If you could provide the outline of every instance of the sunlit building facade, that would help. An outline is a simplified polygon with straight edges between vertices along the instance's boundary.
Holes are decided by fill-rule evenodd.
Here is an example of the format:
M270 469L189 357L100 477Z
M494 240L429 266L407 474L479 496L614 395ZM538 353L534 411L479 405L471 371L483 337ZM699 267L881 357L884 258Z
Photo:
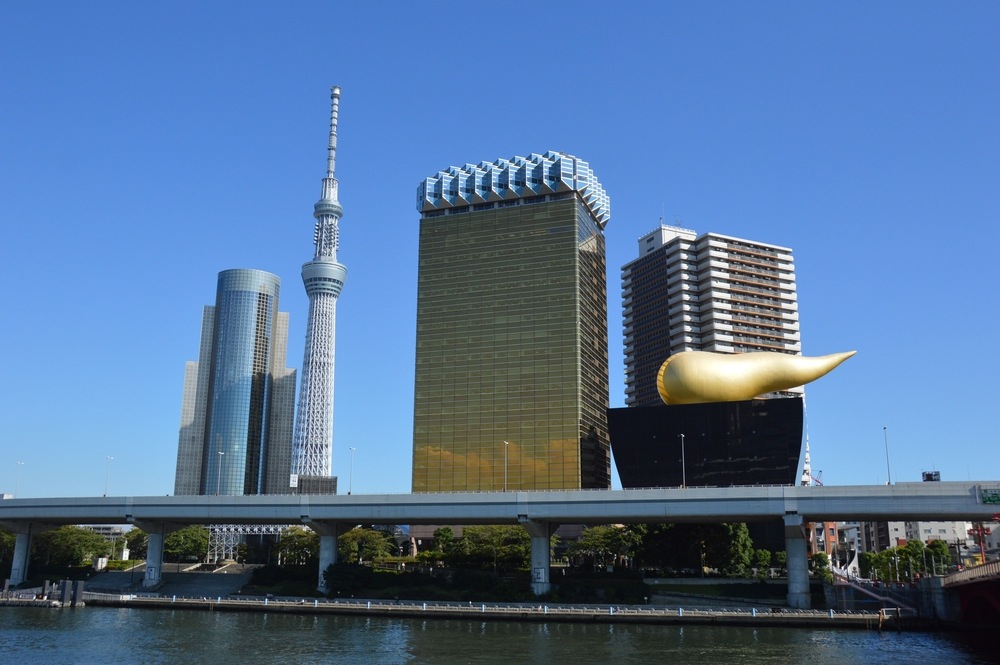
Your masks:
M199 359L186 365L174 493L178 495L207 494L239 495L287 493L291 461L291 443L294 408L295 370L286 368L288 314L278 311L280 280L276 275L258 270L236 269L219 272L216 303L204 309Z
M491 490L609 488L610 461L607 425L608 390L605 243L603 230L609 218L609 199L585 162L564 153L552 152L450 168L426 179L417 190L420 225L414 422L413 492Z

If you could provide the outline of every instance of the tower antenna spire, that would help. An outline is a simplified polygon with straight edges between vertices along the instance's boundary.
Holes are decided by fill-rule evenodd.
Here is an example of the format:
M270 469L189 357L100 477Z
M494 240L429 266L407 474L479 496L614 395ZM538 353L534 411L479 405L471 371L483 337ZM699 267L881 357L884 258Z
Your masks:
M328 148L328 155L327 178L331 179L335 179L336 150L337 146L337 128L339 112L339 101L341 90L339 86L333 86L331 89L331 109L330 128Z

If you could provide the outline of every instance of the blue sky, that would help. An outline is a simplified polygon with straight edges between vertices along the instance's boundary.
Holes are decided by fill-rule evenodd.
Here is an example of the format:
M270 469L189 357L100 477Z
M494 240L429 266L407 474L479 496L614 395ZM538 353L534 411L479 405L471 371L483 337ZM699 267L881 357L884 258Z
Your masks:
M996 418L998 316L1000 187L1000 5L994 3L606 2L314 2L41 2L0 2L0 273L6 296L0 333L5 354L0 392L0 490L30 497L113 494L152 495L172 493L184 363L197 357L202 307L214 301L216 276L223 268L260 268L282 277L281 310L290 312L289 366L300 368L308 302L298 272L312 254L312 210L324 171L330 85L343 86L337 170L343 208L340 257L350 274L338 306L334 472L346 479L353 446L356 493L410 491L417 240L416 188L421 179L449 165L558 149L588 160L612 199L607 233L612 407L624 404L619 267L637 256L636 241L660 222L789 246L796 258L803 351L811 356L856 348L858 355L807 389L807 418L814 465L827 485L885 483L886 437L893 482L920 480L920 471L938 469L945 480L1000 479Z

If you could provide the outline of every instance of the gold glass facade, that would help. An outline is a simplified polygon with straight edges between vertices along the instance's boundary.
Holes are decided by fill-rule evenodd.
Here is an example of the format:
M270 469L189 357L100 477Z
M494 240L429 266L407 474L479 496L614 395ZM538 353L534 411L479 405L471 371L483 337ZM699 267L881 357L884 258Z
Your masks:
M424 212L420 226L414 433L413 492L604 488L610 486L609 446L607 426L608 386L605 246L602 228L575 192Z

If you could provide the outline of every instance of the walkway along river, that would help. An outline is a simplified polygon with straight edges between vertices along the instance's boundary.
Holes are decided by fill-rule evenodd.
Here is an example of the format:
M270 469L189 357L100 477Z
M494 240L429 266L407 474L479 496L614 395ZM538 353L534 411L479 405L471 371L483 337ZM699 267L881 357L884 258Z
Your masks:
M925 630L940 627L939 623L914 617L907 617L890 610L879 612L843 612L763 607L759 608L689 608L648 605L560 604L393 601L357 599L320 600L259 597L234 599L230 597L200 598L87 593L83 597L84 605L92 607L121 607L141 609L196 610L215 612L256 612L261 613L401 617L417 619L450 619L535 622L690 625L762 626L855 629ZM23 605L48 604L52 601L20 600L7 603Z

